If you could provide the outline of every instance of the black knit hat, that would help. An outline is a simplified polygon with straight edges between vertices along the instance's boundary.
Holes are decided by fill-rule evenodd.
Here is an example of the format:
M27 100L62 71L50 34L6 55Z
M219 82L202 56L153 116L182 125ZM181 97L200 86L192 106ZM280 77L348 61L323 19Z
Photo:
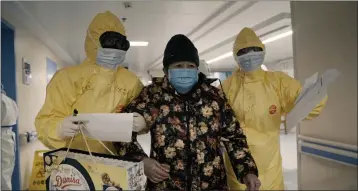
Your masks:
M170 64L177 62L183 61L187 61L192 62L199 66L199 57L198 52L196 48L189 38L188 39L185 35L179 34L172 37L167 44L164 53L163 64L164 68L168 68Z

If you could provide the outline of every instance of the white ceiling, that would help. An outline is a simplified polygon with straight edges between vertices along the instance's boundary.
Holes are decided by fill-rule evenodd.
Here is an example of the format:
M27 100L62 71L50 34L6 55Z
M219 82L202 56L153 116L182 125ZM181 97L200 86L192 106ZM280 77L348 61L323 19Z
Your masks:
M259 36L271 32L261 38L265 39L290 30L291 23L290 14L290 3L286 1L274 1L264 2L240 1L236 2L230 1L132 1L132 8L124 8L123 2L117 1L93 1L89 2L79 1L72 2L68 1L25 1L21 2L2 2L2 10L23 22L30 32L44 42L48 47L70 65L79 63L85 58L84 47L84 41L87 28L92 19L97 13L109 10L118 16L127 18L125 25L129 41L149 41L149 47L131 47L126 60L131 70L141 75L150 70L161 70L161 61L165 46L171 36L179 33L188 35L193 41L199 51L201 59L209 60L231 51L235 37L242 28L246 26L254 28ZM267 44L266 64L269 65L278 61L292 58L292 40L290 36ZM233 69L235 65L234 59L230 57L209 65L212 70L222 70ZM280 28L281 30L272 32Z

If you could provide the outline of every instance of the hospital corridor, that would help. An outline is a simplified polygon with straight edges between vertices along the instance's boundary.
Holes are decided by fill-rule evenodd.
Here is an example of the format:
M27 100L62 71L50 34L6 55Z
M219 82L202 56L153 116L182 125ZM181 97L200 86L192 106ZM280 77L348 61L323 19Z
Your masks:
M185 190L189 191L210 190L358 190L357 101L357 1L274 1L180 0L121 1L1 1L1 190Z

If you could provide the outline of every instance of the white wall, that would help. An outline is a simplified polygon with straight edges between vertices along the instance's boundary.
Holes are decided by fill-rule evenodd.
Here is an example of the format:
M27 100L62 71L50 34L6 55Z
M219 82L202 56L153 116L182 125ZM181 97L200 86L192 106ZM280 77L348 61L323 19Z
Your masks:
M280 71L284 72L289 75L289 76L294 77L294 69L293 58L285 60L282 61L278 61L277 63L271 63L267 65L268 70L273 71Z
M165 74L164 74L163 70L156 69L158 70L150 70L149 73L152 77L164 77Z
M328 102L320 117L314 120L302 123L299 130L301 135L354 145L357 145L357 2L308 2L296 1L291 3L293 30L293 42L296 78L302 81L317 71L322 72L330 68L335 68L341 71L342 75L339 78L328 90ZM301 155L299 159L299 185L301 189L331 189L335 190L348 189L353 189L357 190L357 169L353 167L349 167L321 159Z
M34 38L21 24L21 23L7 15L2 14L3 18L15 27L15 50L17 90L17 101L19 108L19 117L18 126L20 134L28 131L35 130L34 124L34 120L43 103L45 98L47 81L46 58L49 58L57 63L59 69L66 64L53 53L40 41ZM45 149L45 147L38 141L20 145L21 184L21 188L24 189L28 188L30 175L31 177L32 164L34 156L34 150ZM32 85L24 85L22 82L22 59L24 56L31 65L32 75Z

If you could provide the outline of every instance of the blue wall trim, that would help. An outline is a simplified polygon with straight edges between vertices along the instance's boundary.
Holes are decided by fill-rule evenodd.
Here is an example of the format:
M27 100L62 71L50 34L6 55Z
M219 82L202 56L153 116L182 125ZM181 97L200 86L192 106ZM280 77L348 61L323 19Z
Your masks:
M307 153L315 155L326 158L337 161L353 165L357 166L358 164L358 159L356 158L346 156L329 152L320 150L318 149L312 148L305 146L301 146L301 151Z
M17 96L16 89L16 73L15 52L15 48L14 44L15 36L15 31L13 26L1 18L1 81L4 87L4 89L8 97L9 97L16 101ZM12 129L15 134L16 139L15 163L14 171L12 177L12 190L21 190L20 169L20 162L19 145L19 141L18 126L14 125Z
M319 143L311 141L301 140L305 142L305 143L309 143L318 145L322 146L336 149L350 152L357 153L358 155L358 150L344 148L337 146L328 145L328 144Z

